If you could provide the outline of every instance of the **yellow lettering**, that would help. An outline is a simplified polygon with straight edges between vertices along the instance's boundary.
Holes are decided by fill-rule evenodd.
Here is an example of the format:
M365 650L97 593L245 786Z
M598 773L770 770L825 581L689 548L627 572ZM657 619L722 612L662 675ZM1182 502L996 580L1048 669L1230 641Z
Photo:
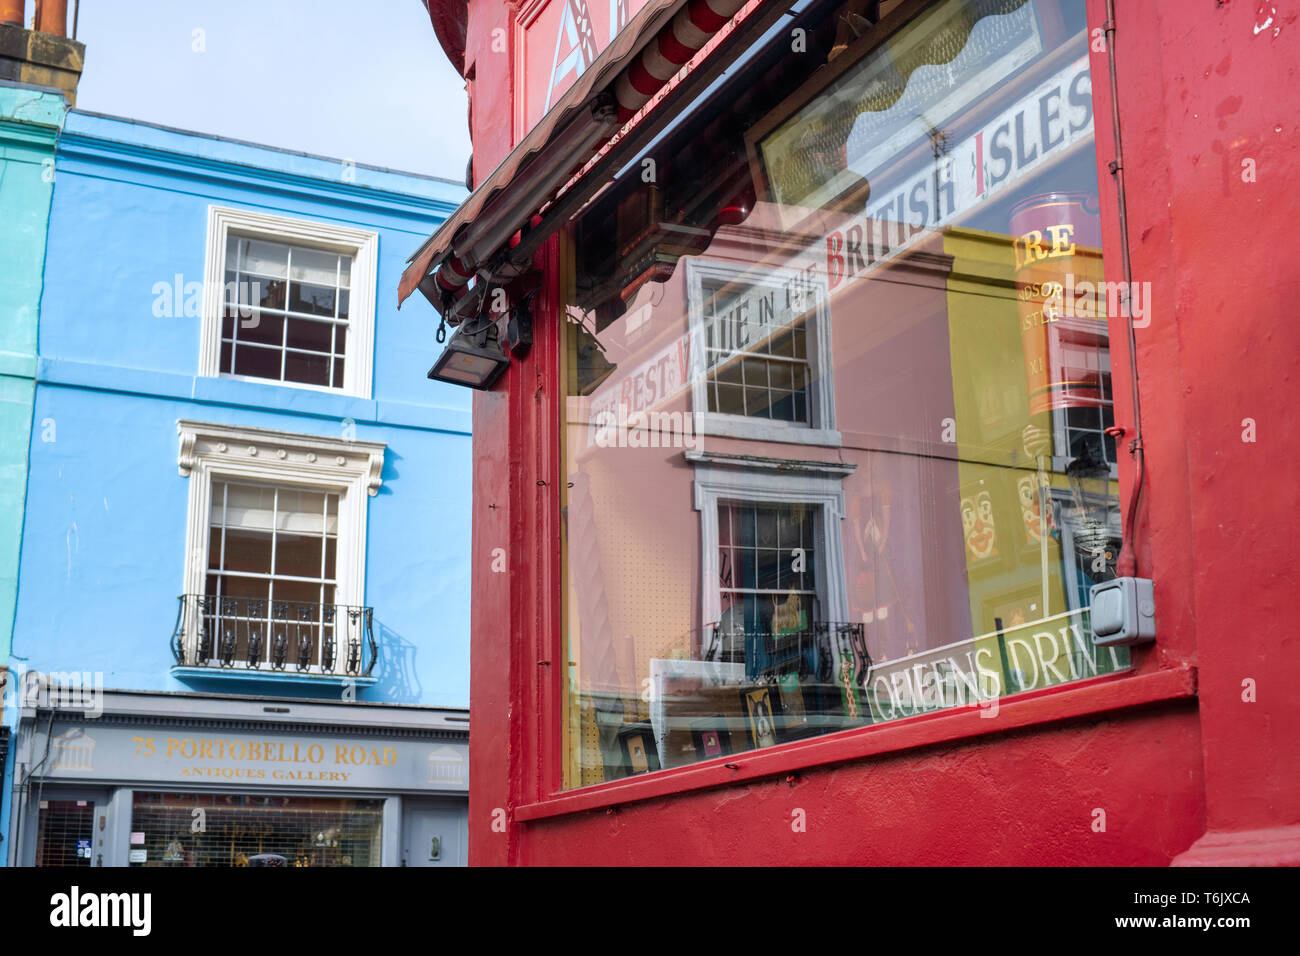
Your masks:
M340 763L344 764L348 763L348 753L346 745L336 745L336 749L335 760L336 764Z
M1043 238L1042 233L1036 230L1032 230L1022 238L1025 248L1025 262L1027 263L1030 259L1031 250L1034 259L1039 260L1047 258L1047 254L1043 250L1041 243Z
M180 741L176 738L167 737L167 748L165 756L169 759L180 745Z
M390 747L386 747L384 750L385 759L384 760L384 765L390 766L396 764L396 754L394 749Z
M308 761L314 763L319 763L323 761L324 750L322 746L318 744L314 744L309 746L307 754Z
M194 738L185 738L181 743L181 756L187 759L193 759L197 753L197 744Z
M1051 255L1055 257L1073 255L1075 251L1075 244L1071 241L1074 227L1068 223L1049 227L1047 231L1051 235L1052 241Z
M212 741L209 739L205 739L200 742L200 749L199 756L203 759L213 759L212 748Z
M366 761L366 752L363 746L358 745L353 747L350 753L351 761L352 765L364 765Z

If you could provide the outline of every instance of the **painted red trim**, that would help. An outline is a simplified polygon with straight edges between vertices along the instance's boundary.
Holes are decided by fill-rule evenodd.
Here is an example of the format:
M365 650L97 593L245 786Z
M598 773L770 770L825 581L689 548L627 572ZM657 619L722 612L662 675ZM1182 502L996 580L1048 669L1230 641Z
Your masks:
M744 781L900 751L992 735L1166 701L1193 698L1196 694L1196 668L1182 666L1144 675L1113 675L1004 698L994 719L981 716L989 711L976 707L947 710L738 755L574 791L514 808L515 821L536 820L662 797L705 788L734 785Z

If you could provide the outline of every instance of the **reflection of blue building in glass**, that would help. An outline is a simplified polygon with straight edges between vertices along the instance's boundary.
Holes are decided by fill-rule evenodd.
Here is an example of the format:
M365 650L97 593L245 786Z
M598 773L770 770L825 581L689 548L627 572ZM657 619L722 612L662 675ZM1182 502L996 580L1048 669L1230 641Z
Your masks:
M58 146L40 325L30 457L6 723L14 731L5 789L9 864L154 865L416 865L463 862L466 841L470 416L466 392L426 381L427 329L421 318L399 314L383 289L395 288L406 256L462 199L462 187L442 181L73 111Z

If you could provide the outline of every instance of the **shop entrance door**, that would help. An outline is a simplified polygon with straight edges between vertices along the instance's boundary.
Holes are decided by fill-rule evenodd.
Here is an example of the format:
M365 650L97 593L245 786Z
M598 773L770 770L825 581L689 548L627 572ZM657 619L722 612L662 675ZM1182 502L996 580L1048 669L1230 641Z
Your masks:
M461 801L403 798L402 866L467 866L467 804Z
M103 853L108 804L108 793L99 791L48 791L39 801L34 865L38 867L81 867L104 866Z

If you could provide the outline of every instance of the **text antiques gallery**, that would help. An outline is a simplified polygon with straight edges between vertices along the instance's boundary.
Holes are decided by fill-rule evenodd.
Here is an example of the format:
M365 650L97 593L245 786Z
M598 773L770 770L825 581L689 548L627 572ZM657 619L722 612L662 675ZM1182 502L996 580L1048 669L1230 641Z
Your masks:
M105 692L100 716L63 708L26 708L14 750L14 798L10 824L10 864L49 866L298 866L459 865L467 859L468 717L464 711L365 704L288 701L275 704L235 697Z

